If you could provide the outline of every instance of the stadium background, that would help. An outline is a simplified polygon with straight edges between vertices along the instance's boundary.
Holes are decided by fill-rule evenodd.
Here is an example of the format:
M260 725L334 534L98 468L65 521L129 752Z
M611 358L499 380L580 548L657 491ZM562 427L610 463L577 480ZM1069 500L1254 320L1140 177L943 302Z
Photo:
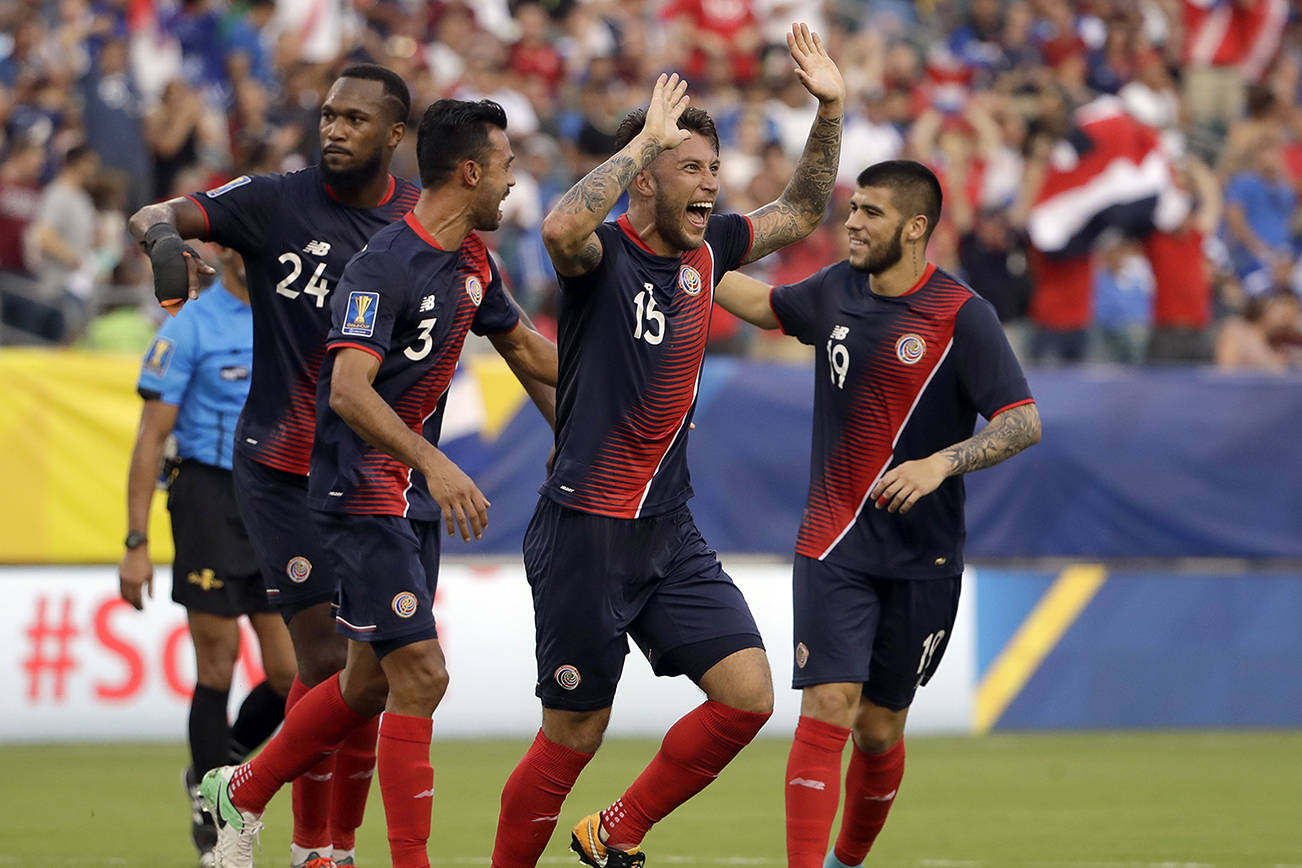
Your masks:
M1250 791L1274 808L1302 800L1302 637L1301 375L1297 305L1271 320L1262 310L1302 289L1295 190L1302 173L1302 42L1297 4L1283 0L1037 0L626 2L194 2L9 0L0 4L0 306L0 472L0 572L11 638L1 655L0 765L18 775L37 742L179 742L193 672L181 610L169 603L167 516L160 498L154 511L155 599L142 616L117 601L114 571L124 527L124 478L140 404L133 387L140 352L155 324L146 263L124 234L124 216L144 201L212 185L242 172L290 169L315 159L315 100L343 61L374 58L405 73L418 108L441 95L491 96L506 104L522 165L504 229L492 241L521 301L547 329L554 283L537 242L537 225L552 200L607 153L612 124L663 67L687 71L697 102L721 121L724 208L745 211L776 196L797 155L813 109L789 76L780 34L798 17L823 33L850 86L841 186L826 223L811 239L759 264L756 275L775 282L796 279L841 255L840 218L857 169L877 159L910 155L932 164L946 184L947 217L932 254L992 298L1025 362L1044 418L1044 442L1016 460L969 478L969 561L961 623L937 682L921 693L910 732L965 737L930 748L956 767L1003 745L1027 764L1040 759L1035 742L997 740L1000 732L1071 732L1063 753L1106 754L1083 730L1152 731L1128 756L1139 769L1167 754L1206 758L1198 743L1169 730L1267 731L1241 761L1281 780L1217 778L1244 802L1239 841L1220 862L1185 838L1153 853L1207 865L1281 865L1301 859L1302 839L1243 798ZM499 736L521 743L536 728L529 607L517 552L547 451L548 433L501 364L473 352L459 371L447 428L448 450L495 502L483 545L450 544L439 604L454 682L436 728L440 738ZM811 365L804 349L717 317L691 447L697 519L757 609L780 688L790 673L787 568L807 475ZM32 230L67 147L86 140L105 165L91 189L98 231L78 281L50 277ZM1225 214L1273 201L1287 242L1265 249L1223 216L1173 276L1146 255L1161 201L1189 186ZM691 685L656 683L634 655L611 735L654 736L694 699ZM1164 332L1190 333L1186 363L1146 363L1148 342ZM1074 138L1097 115L1130 123L1131 153L1103 132ZM773 741L791 732L797 698L781 688ZM1059 172L1056 203L1026 193L1044 168ZM74 763L137 763L104 744ZM1074 129L1051 124L1056 104L1078 113ZM1211 189L1188 181L1195 159L1215 179ZM1098 182L1123 163L1132 189ZM394 171L414 175L412 134ZM250 683L258 662L243 657L236 691ZM1075 163L1052 162L1062 143L1077 147ZM1102 854L1112 866L1132 853L1122 846ZM1074 806L1087 816L1111 796ZM1280 195L1251 199L1263 185Z

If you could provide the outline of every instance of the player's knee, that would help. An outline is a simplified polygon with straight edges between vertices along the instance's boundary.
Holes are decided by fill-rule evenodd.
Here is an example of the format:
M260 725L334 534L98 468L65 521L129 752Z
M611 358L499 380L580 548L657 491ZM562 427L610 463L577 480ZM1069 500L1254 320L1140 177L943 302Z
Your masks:
M610 707L602 709L584 712L544 709L543 720L543 734L548 740L579 752L590 754L595 753L601 745L610 715Z
M284 659L273 659L264 655L263 662L266 681L270 688L279 696L287 696L291 688L293 680L297 672L296 664L292 656L288 656Z
M391 674L389 680L389 695L405 707L416 706L427 707L431 714L446 694L450 679L449 673L441 661L427 659L411 665L406 665Z
M860 714L853 727L855 744L867 754L881 754L891 749L903 738L907 709L900 711L894 711L865 703L865 707Z
M850 684L821 684L804 688L802 695L801 715L849 729L855 721L860 701L860 689L858 685Z

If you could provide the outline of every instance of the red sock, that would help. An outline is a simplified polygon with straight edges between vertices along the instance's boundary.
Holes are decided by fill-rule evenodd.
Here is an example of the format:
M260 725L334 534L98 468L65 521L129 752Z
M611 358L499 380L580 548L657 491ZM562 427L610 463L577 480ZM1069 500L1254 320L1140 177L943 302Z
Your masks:
M609 845L625 851L638 846L650 827L708 785L735 756L753 739L770 715L739 710L708 699L673 725L666 735L656 756L620 799L601 814Z
M842 753L851 730L806 716L800 716L786 766L785 784L787 857L789 868L822 868L831 828L840 800L840 781Z
M366 724L353 731L342 743L335 757L334 776L332 782L329 839L335 849L354 850L356 830L362 823L372 778L375 772L377 736L380 721L378 716Z
M301 697L288 712L282 729L253 760L238 767L231 781L230 794L233 803L241 809L255 813L262 813L267 803L283 784L298 777L332 753L347 734L369 720L346 706L339 688L337 673Z
M294 779L291 789L292 809L292 843L307 849L320 849L329 844L330 840L327 822L335 756L331 754L320 761L316 766ZM286 714L311 690L296 674L286 700Z
M863 862L885 822L903 776L905 760L904 742L902 738L894 747L881 754L868 754L855 745L846 775L846 802L841 828L834 850L837 859L846 865L858 865Z
M580 752L548 740L540 730L531 746L506 782L501 797L501 809L492 858L492 868L535 868L557 822L562 805L580 773L594 755Z
M377 765L381 793L384 806L393 868L429 868L427 845L431 829L434 775L430 760L430 748L432 737L432 718L384 712L380 720L377 751Z

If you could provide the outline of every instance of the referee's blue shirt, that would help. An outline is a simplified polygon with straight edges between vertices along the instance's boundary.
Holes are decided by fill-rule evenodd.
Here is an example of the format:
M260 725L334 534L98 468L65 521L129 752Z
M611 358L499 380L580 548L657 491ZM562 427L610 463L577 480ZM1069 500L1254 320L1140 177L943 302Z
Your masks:
M162 326L143 360L137 389L145 400L157 399L179 408L174 433L179 457L231 470L235 427L249 390L253 350L251 307L235 297L218 281L196 299L185 304L177 316L169 319Z

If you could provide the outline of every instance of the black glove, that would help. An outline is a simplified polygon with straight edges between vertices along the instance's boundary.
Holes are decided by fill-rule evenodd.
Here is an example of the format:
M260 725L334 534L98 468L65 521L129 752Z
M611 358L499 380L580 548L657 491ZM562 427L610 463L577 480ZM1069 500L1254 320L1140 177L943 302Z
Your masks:
M157 223L150 227L145 234L142 245L152 264L155 296L163 306L186 301L189 296L189 272L184 254L188 253L198 261L199 256L181 237L173 225L166 223Z

